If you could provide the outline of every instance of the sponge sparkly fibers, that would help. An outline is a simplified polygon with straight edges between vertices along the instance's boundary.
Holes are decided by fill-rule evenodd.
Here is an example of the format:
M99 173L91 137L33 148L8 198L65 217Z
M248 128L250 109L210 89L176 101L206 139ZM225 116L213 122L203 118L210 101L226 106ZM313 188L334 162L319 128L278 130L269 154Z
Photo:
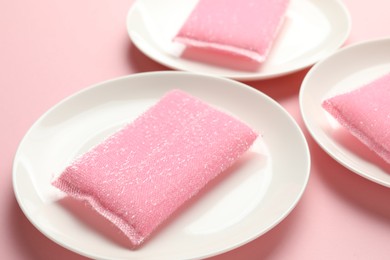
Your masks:
M390 73L389 73L355 90L325 100L322 105L327 111L337 119L340 124L346 128L352 134L372 150L382 157L386 162L390 163Z
M140 245L155 229L184 203L196 194L210 181L234 163L251 145L258 136L249 126L227 114L213 108L199 99L179 90L172 90L161 98L157 103L136 119L78 158L64 170L58 178L54 180L53 185L75 198L88 201L94 209L113 223L128 237L134 246Z
M173 40L179 42L183 43L188 46L194 46L216 51L222 51L228 54L245 57L260 63L266 59L271 48L284 20L286 11L288 7L289 0L217 0L200 0L179 31Z

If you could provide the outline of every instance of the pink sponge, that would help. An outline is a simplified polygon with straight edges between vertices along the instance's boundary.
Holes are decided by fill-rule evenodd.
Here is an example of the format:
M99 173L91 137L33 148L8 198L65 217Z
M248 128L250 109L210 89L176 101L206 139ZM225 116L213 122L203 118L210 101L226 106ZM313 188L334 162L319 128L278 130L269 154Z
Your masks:
M390 164L390 73L353 91L336 96L326 100L321 105L355 136Z
M168 93L157 103L134 121L118 131L77 159L63 171L61 175L52 184L76 199L88 200L94 209L116 225L130 240L134 246L140 245L157 227L185 202L196 194L210 181L234 163L251 145L257 137L256 133L246 125L233 117L217 110L196 98L178 90L174 90Z
M289 0L211 0L200 0L175 37L174 41L181 42L189 46L195 46L212 50L220 51L237 56L243 56L258 62L263 62L266 58L271 47L284 19L289 2Z

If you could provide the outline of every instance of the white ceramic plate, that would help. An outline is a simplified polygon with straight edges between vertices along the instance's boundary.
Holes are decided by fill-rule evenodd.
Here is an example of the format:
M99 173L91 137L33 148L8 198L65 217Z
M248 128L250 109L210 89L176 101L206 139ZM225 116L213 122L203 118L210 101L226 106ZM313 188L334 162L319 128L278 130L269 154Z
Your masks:
M226 79L181 72L157 72L139 74L112 80L93 86L66 99L44 114L30 129L22 141L15 156L13 178L14 190L18 201L24 213L35 226L48 237L65 247L88 257L102 259L181 259L202 258L224 252L246 243L263 234L273 227L289 214L299 200L308 181L310 160L308 148L304 136L293 119L275 102L263 94L241 83ZM263 137L258 140L252 148L251 158L244 163L236 164L231 173L170 221L163 229L158 232L137 251L127 248L122 238L112 234L105 225L83 207L75 205L63 198L63 194L50 185L53 174L60 172L72 158L85 151L121 126L124 122L130 122L158 100L165 93L172 88L179 88L200 98L207 102L239 117L261 133Z
M368 179L388 187L390 187L390 166L380 159L354 138L344 129L339 126L335 121L320 105L324 99L343 92L357 88L390 71L390 38L366 42L347 47L314 66L309 72L303 82L300 93L300 105L303 118L306 125L312 136L325 151L344 166Z
M184 46L171 41L195 5L198 0L139 0L134 2L128 14L127 25L129 35L134 44L145 54L156 61L173 69L211 74L241 80L254 80L274 77L293 72L313 64L329 55L341 46L349 35L351 23L349 15L343 4L337 0L318 1L314 0L292 0L287 15L286 20L269 57L262 67L254 71L236 70L179 57Z

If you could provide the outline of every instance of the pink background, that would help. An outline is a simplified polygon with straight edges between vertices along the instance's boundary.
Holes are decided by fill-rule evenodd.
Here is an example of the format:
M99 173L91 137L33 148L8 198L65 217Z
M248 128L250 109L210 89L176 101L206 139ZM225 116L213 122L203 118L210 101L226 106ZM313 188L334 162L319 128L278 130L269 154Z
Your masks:
M70 0L66 1L60 0L1 0L0 5L0 73L0 113L2 124L0 139L0 250L2 259L85 259L57 245L37 231L22 213L14 197L12 186L12 161L19 142L32 124L48 109L67 96L90 85L112 78L139 72L163 70L167 69L146 57L133 46L128 37L125 25L126 16L132 0ZM356 175L340 165L323 152L309 135L300 116L298 104L298 90L307 70L277 79L247 83L264 92L282 104L298 122L306 136L311 150L312 162L311 176L305 193L294 211L279 225L261 237L244 246L213 258L215 260L240 259L390 259L390 190ZM351 14L353 25L351 34L346 45L366 40L390 36L390 0L343 0Z

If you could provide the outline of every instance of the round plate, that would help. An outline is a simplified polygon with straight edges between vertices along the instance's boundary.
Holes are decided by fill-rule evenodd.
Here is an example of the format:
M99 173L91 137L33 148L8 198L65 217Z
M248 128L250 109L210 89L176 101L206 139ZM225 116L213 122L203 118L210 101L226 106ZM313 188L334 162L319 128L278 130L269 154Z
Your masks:
M390 72L390 38L365 42L344 48L313 67L307 75L302 84L300 94L300 105L303 118L306 125L309 131L313 137L326 152L343 165L354 172L368 179L390 188L390 166L383 161L340 126L321 106L323 100L330 97L359 87L377 78L386 73Z
M173 69L211 74L241 80L254 80L275 77L296 71L313 64L331 54L343 44L349 34L351 25L349 14L343 4L337 0L318 1L314 0L292 0L289 7L284 24L267 60L261 67L254 71L236 70L209 64L179 57L184 47L178 43L173 43L172 40L197 2L196 0L167 0L163 1L155 0L139 0L134 2L127 16L127 26L129 35L134 44L145 54L152 59Z
M202 258L221 253L239 246L252 240L268 231L289 214L299 200L306 186L309 177L310 159L306 140L295 122L281 106L260 92L240 83L227 79L181 72L156 72L138 74L101 83L78 93L64 100L44 114L31 128L24 137L15 156L13 172L13 181L16 197L24 213L39 230L51 239L63 246L88 257L102 259L181 259ZM124 238L112 235L108 230L113 227L103 227L107 221L98 221L96 217L84 207L75 205L50 184L54 174L62 170L71 159L95 145L126 122L130 122L158 100L165 93L174 88L183 90L211 104L236 116L258 131L262 135L252 148L251 159L233 167L232 172L211 188L193 203L179 214L175 215L168 223L139 249L133 251L125 245Z

